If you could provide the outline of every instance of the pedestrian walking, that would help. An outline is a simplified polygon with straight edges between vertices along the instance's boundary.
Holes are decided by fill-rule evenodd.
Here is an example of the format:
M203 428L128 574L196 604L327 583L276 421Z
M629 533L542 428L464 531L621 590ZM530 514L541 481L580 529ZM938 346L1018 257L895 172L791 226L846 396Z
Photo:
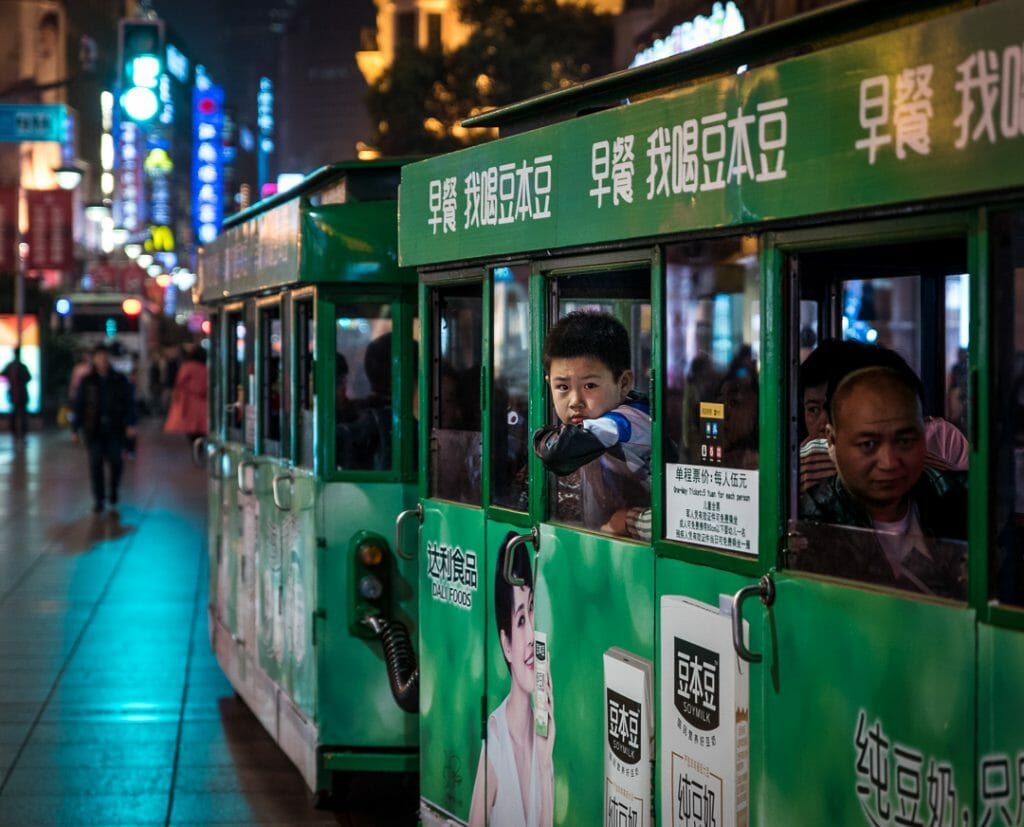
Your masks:
M1 375L6 379L8 397L10 405L10 431L14 439L18 441L24 441L27 430L27 419L28 387L31 377L29 370L21 361L21 349L15 347L12 360L4 368Z
M92 356L92 370L82 378L77 390L74 407L73 440L83 439L87 450L94 504L93 513L101 513L107 500L113 508L118 502L118 488L123 464L122 455L127 440L135 437L136 412L133 386L126 377L111 367L109 348L100 343L94 349ZM105 467L109 467L109 485L106 478Z
M205 351L200 347L195 347L185 352L185 358L177 372L170 407L164 427L165 433L185 433L190 443L199 437L206 435L208 428L207 383L207 372Z

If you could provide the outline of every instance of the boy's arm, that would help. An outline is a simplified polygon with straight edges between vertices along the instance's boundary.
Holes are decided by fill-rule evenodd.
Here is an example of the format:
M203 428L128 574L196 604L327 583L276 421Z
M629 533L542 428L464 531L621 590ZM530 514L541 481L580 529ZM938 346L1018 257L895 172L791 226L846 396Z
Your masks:
M625 416L614 410L595 419L584 420L581 425L565 424L540 428L534 433L533 440L534 451L541 459L547 469L560 476L566 475L599 457L609 448L621 442L628 442L631 435L631 425Z
M581 426L564 424L557 427L548 426L538 429L533 436L533 448L547 469L559 476L565 476L597 458L605 451L605 447L595 435Z

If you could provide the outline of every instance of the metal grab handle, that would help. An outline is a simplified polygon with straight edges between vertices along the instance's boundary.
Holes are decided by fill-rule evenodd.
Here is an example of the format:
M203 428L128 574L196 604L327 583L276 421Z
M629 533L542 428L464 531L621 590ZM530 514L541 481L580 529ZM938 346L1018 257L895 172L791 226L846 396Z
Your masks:
M293 494L294 481L290 474L274 474L272 481L272 488L274 504L279 510L288 511L291 509L291 501ZM279 483L286 480L290 483L289 504L282 504L282 500L279 494Z
M214 454L216 471L215 478L221 481L226 480L231 473L230 469L226 474L224 471L224 461L225 457L230 457L230 448L223 445L218 448Z
M743 587L736 592L732 599L732 623L733 645L738 657L745 661L752 663L760 663L763 658L763 654L751 652L746 646L743 640L742 628L742 603L746 598L757 595L765 606L771 606L775 597L775 586L771 578L767 574L762 576L757 584Z
M237 469L237 482L240 493L249 496L253 495L255 491L255 485L256 481L255 477L257 466L257 462L252 459L246 459L239 463ZM245 469L251 466L253 469L253 488L248 488L245 484Z
M210 455L210 449L214 448L204 435L193 440L192 449L192 456L194 464L198 467L203 467L204 463L204 459L208 459ZM203 454L207 455L205 457L201 456Z
M422 504L418 503L414 508L401 511L397 516L395 522L395 536L394 549L397 555L404 560L411 561L416 559L416 555L407 555L401 552L400 537L401 534L400 529L402 523L405 519L414 515L417 517L419 523L422 524L424 515Z
M506 547L503 574L505 581L510 585L514 587L525 585L525 580L513 574L513 568L515 553L518 546L530 540L535 550L539 549L540 541L539 530L535 525L528 534L520 534L513 538Z

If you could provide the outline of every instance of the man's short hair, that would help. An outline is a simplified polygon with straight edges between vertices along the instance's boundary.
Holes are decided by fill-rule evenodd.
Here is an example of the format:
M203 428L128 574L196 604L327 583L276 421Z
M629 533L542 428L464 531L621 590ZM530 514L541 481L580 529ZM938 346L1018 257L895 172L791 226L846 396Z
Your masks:
M913 400L920 414L921 408L921 399L917 389L921 382L912 371L901 371L889 366L874 365L858 369L848 373L839 381L829 401L829 421L835 428L835 411L858 387L865 386L884 391L896 389L905 393L906 398Z
M798 385L801 399L808 388L826 384L825 404L830 423L833 419L832 399L838 387L849 374L867 368L876 367L887 368L899 374L904 383L908 385L922 402L924 397L924 386L917 374L897 351L878 345L872 345L854 340L825 339L800 365L798 371Z
M565 359L581 357L591 357L599 359L611 371L616 381L631 365L631 351L628 332L620 322L609 314L584 311L575 311L560 319L548 332L545 340L542 359L545 375L549 374L552 361L556 359Z
M92 353L94 354L101 353L105 353L109 355L111 353L111 349L105 342L100 342L93 346Z

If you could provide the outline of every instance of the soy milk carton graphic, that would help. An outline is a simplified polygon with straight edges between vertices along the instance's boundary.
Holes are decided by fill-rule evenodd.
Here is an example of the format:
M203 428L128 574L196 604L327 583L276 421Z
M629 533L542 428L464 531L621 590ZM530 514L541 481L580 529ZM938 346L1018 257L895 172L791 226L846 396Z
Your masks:
M653 713L652 698L653 668L651 662L613 646L604 653L605 761L605 827L649 827L652 823L652 804Z
M661 812L664 823L679 827L701 827L712 824L722 827L747 827L749 811L749 666L736 656L732 641L731 601L724 595L720 608L679 596L661 597L660 696L660 760L662 779ZM744 622L744 637L749 625Z

